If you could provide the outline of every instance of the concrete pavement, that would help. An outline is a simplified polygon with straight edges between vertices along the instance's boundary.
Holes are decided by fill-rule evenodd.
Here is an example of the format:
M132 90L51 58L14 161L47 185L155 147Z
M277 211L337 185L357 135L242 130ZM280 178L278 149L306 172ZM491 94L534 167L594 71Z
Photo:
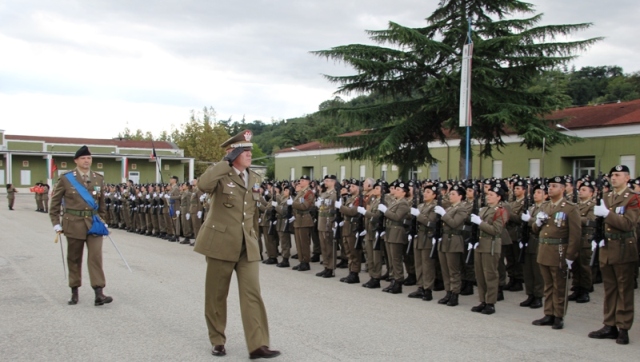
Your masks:
M234 278L228 300L227 356L222 358L211 357L203 309L205 264L204 257L192 251L192 247L116 230L111 235L134 271L129 272L108 240L103 241L104 265L107 282L105 293L115 298L113 303L100 307L93 307L93 292L88 283L88 274L83 264L83 286L80 290L80 304L67 306L70 291L63 276L59 246L53 243L54 235L48 215L34 212L35 206L32 195L18 195L15 211L9 211L5 203L0 211L0 361L240 361L248 358L240 316L236 282ZM564 329L559 331L531 325L531 321L543 316L542 309L521 308L517 305L526 297L524 293L505 292L506 300L497 304L497 314L487 316L470 312L470 308L478 303L477 295L460 297L460 306L449 307L435 303L445 292L434 292L434 301L428 302L406 298L416 287L405 287L402 295L392 295L338 282L338 278L347 275L346 269L339 270L335 279L316 278L314 274L322 269L318 263L312 263L310 273L261 265L261 287L270 322L271 347L283 353L276 361L404 361L429 360L449 361L580 360L591 361L614 360L635 360L640 352L640 329L636 325L630 332L631 345L619 346L612 340L592 340L587 337L588 332L602 327L602 284L597 285L589 304L570 303ZM368 280L366 273L360 273L361 282ZM636 290L636 310L639 305Z

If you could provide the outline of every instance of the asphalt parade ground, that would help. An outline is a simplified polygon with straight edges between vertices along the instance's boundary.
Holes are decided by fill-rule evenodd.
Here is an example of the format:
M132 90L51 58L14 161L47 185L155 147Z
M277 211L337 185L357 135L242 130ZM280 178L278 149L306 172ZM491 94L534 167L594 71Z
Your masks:
M16 198L15 211L9 211L5 203L0 211L0 361L234 361L249 360L240 316L237 283L233 278L228 300L227 357L211 357L204 315L204 295L205 259L188 246L114 229L111 235L133 270L129 272L109 240L103 241L103 260L107 283L105 294L115 298L112 304L95 307L85 263L79 305L67 306L70 293L63 271L59 245L53 242L55 237L48 214L35 212L34 196L22 194ZM283 352L277 361L541 361L602 361L607 360L636 361L640 353L640 326L634 326L629 333L631 343L626 346L617 345L614 340L594 340L587 337L588 332L602 327L603 285L597 284L588 304L570 302L564 330L533 326L530 321L543 317L542 309L521 308L518 304L526 298L525 292L505 292L505 300L496 304L496 314L489 316L471 312L470 308L478 304L477 295L460 297L460 306L454 307L436 304L445 292L435 292L432 302L406 298L417 287L404 287L403 294L393 295L339 282L338 278L347 275L347 269L338 269L337 278L325 279L314 276L322 267L317 263L311 263L311 272L299 272L261 264L260 274L262 293L269 317L271 348ZM360 273L361 283L368 281L367 273ZM639 293L636 289L636 311L639 306Z

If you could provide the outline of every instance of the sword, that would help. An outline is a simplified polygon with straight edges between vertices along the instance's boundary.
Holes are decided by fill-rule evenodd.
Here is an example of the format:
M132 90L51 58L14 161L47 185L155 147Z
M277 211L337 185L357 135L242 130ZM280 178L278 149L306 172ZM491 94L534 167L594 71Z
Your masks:
M60 244L62 260L63 270L64 274L64 278L67 279L67 275L66 270L65 261L62 242L60 239ZM55 237L54 243L58 243L60 234L62 233L58 232L56 234L56 239Z
M111 237L107 233L106 237L107 236L118 253L130 272L132 272L132 271L129 265L124 257Z
M568 279L569 281L569 277L570 269L568 264L567 266L565 284L564 304L564 316L565 318L567 314L568 296L569 288L569 284Z

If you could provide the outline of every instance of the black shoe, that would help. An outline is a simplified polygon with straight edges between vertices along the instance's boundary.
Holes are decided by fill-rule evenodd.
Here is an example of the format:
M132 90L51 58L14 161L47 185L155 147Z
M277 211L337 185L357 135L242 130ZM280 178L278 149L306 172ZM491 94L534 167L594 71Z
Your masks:
M189 238L185 238L184 240L179 242L179 244L186 245L186 244L190 244L190 240Z
M315 274L318 277L323 277L326 272L327 272L328 268L324 268L324 270L320 272Z
M336 265L336 268L339 268L344 269L348 267L348 261L343 259Z
M456 293L451 293L451 296L449 300L446 305L449 306L457 306L458 304L458 294Z
M516 279L514 278L510 278L508 283L504 286L504 290L510 290L511 287L516 283Z
M463 287L461 290L460 295L465 295L465 296L474 294L473 283L470 281L466 281L468 282L463 282Z
M413 292L408 295L409 298L422 298L424 295L424 289L423 287L419 287L416 291Z
M71 288L72 292L71 298L68 302L68 305L75 305L77 304L79 299L78 294L78 287L73 287Z
M290 257L293 259L298 259L298 254L295 254Z
M303 262L305 263L300 263L299 268L296 270L301 271L309 271L310 269L310 267L309 263Z
M402 282L397 282L394 280L393 282L392 280L391 290L390 288L389 293L394 294L398 294L402 293Z
M348 277L342 277L342 279L341 277L339 281L341 282L345 282L347 278Z
M563 329L563 318L561 317L555 317L554 322L552 326L552 329L559 330L559 329Z
M292 266L292 270L298 271L300 267L300 265L303 263L299 263L299 264L293 267Z
M438 304L447 304L449 301L452 295L452 292L448 291L447 292L445 296L442 299L438 300Z
M353 284L360 283L359 277L358 273L354 272L350 272L349 276L348 276L344 282L348 284Z
M276 265L277 267L282 268L290 267L289 263L288 258L283 258L281 262Z
M380 280L389 281L390 281L390 276L388 271L387 273L381 276Z
M167 240L170 242L177 242L178 240L175 235L171 235Z
M379 279L371 278L367 283L363 284L363 287L367 288L372 289L380 288L381 287Z
M504 299L503 287L499 287L498 293L497 296L497 301L503 301Z
M586 303L590 301L589 293L582 289L582 290L581 294L577 297L576 302L577 303Z
M434 286L433 291L441 291L445 290L444 282L442 280L438 279L436 279L434 283Z
M493 304L486 304L486 305L482 311L481 312L481 313L486 315L490 315L495 313L495 308Z
M471 308L471 311L479 313L483 311L486 306L486 303L482 302L477 306Z
M278 260L275 258L269 258L262 262L265 264L270 265L278 264Z
M629 344L628 330L620 328L619 331L618 338L617 336L616 343L618 344L625 345Z
M331 278L335 277L333 269L326 269L325 274L324 272L323 278Z
M605 325L600 329L596 331L590 332L588 335L589 338L602 339L617 339L619 336L619 332L617 327L615 326L609 326Z
M390 284L386 287L381 290L384 292L390 292L391 289L395 281L392 279Z
M99 306L113 302L113 298L109 296L105 296L103 293L103 288L99 287L95 287L97 288L94 288L95 292L95 299L94 304L95 306Z
M520 303L520 306L523 307L530 307L534 299L535 299L533 295L528 295L528 298L524 301Z
M221 357L226 355L226 351L224 345L217 345L213 347L211 352L213 356Z
M578 297L580 294L581 288L577 287L578 288L574 288L573 294L572 292L568 297L568 301L576 301Z
M541 319L535 320L531 323L534 325L539 326L544 326L553 325L554 323L555 318L554 316L550 316L546 315Z
M531 309L535 309L540 308L543 306L542 299L543 298L539 298L535 297L530 306Z
M319 262L320 260L320 254L318 254L314 253L311 258L310 261L311 262Z
M411 286L416 285L417 281L416 274L414 273L409 273L407 278L404 280L403 285L407 286Z
M523 289L522 281L516 279L514 283L512 285L508 290L512 292L516 292L524 290Z
M431 289L426 289L425 291L424 289L424 294L422 298L422 300L426 301L430 301L433 300L432 291Z

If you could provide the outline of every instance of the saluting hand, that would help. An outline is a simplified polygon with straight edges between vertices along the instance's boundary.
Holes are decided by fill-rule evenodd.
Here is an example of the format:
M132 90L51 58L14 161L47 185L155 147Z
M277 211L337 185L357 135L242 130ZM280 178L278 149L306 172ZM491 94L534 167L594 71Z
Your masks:
M471 214L471 219L470 221L475 224L480 225L482 223L482 219L477 215L475 214Z
M439 215L442 216L444 216L446 214L446 210L442 207L438 205L436 205L434 209L434 212Z

